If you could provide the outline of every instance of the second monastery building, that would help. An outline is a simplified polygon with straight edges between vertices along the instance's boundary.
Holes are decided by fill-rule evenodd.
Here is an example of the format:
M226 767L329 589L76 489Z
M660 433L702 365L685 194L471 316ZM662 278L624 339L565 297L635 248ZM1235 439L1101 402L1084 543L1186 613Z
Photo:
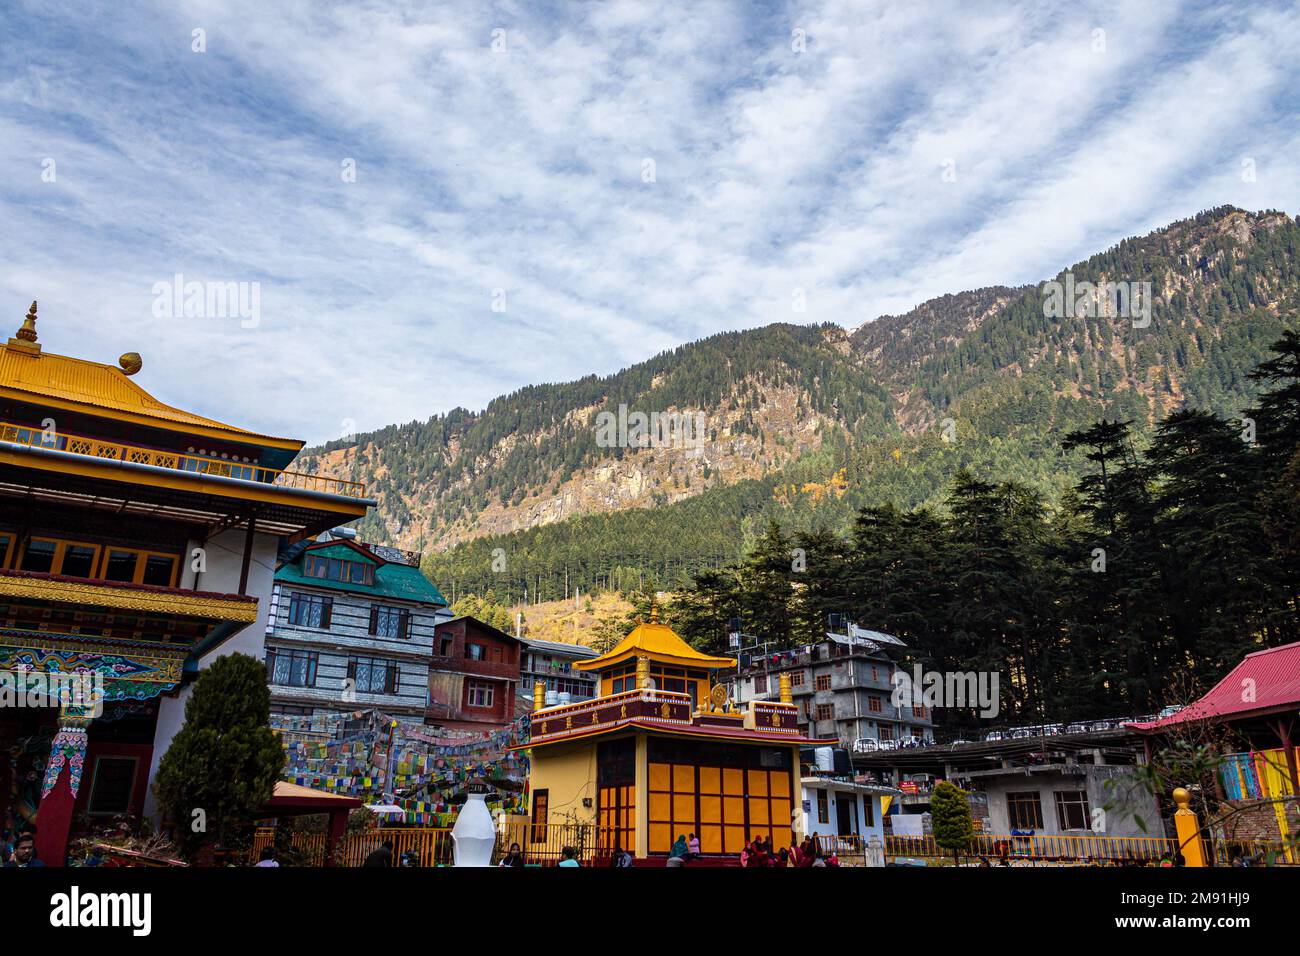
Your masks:
M794 838L793 814L800 806L799 747L827 743L802 736L797 727L798 715L787 684L779 701L753 701L742 712L732 704L723 685L714 680L720 670L735 668L735 658L710 656L691 647L653 614L606 654L572 665L598 676L598 697L589 701L545 708L539 692L531 724L531 785L534 832L543 833L548 824L594 824L600 853L623 847L640 858L667 854L677 836L696 833L704 854L739 854L748 839L767 838L776 846L790 845Z

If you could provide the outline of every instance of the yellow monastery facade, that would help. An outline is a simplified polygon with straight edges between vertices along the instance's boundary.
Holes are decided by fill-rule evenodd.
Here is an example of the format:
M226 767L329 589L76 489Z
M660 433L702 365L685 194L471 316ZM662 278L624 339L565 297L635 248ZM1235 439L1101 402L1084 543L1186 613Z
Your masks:
M799 747L828 742L804 738L797 729L797 710L784 683L780 702L754 701L743 711L733 706L714 675L736 666L735 658L708 656L691 647L652 613L651 620L640 624L608 654L573 665L599 675L599 697L575 704L544 708L537 693L531 724L530 821L540 842L546 825L575 824L596 827L598 854L622 847L640 858L667 854L677 836L698 834L703 854L739 854L747 840L766 837L775 846L789 846L795 839L793 821L800 806Z

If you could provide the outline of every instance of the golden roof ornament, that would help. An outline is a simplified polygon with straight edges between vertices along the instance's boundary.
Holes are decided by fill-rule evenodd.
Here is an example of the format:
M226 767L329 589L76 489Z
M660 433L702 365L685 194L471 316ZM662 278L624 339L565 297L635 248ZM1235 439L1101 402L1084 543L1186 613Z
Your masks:
M33 301L20 328L13 337L9 338L7 343L8 347L20 349L31 352L39 352L41 348L37 341L36 321L37 317L37 302Z
M134 375L140 371L142 367L142 359L139 353L135 352L128 352L119 357L118 362L124 373L128 376Z
M650 616L649 623L654 624L659 624L659 613L657 603L657 599L652 598L652 603L650 611Z

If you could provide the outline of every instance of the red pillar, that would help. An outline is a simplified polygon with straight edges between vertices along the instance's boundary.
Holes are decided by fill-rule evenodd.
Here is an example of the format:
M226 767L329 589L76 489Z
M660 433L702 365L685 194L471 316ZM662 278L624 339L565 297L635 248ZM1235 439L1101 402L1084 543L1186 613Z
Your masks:
M48 866L65 866L71 824L87 748L87 729L90 719L64 716L60 718L58 730L52 742L50 758L36 815L37 834L36 843L37 857Z
M349 810L332 810L329 815L329 827L324 864L326 866L334 866L335 853L339 842L345 834L349 815Z

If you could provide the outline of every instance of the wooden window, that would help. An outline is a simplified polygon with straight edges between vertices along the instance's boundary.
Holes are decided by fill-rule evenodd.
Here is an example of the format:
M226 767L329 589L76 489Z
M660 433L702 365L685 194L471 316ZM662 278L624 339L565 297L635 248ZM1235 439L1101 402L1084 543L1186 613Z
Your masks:
M49 538L33 538L28 541L16 566L22 570L64 575L72 577L93 578L97 573L101 546L87 542L58 540Z
M271 647L266 651L266 666L269 683L292 687L316 687L318 656L316 652L282 649Z
M821 721L826 721L834 719L833 708L833 704L818 704L816 710L816 720Z
M815 678L815 690L830 690L831 688L832 675L820 675Z
M373 605L370 610L370 619L369 634L376 636L395 639L405 639L409 637L409 613L408 609L377 605Z
M1035 791L1013 792L1006 794L1009 824L1012 829L1021 830L1039 830L1043 828L1042 808L1039 793Z
M476 643L467 643L465 650L465 658L471 660L480 661L484 659L484 649L483 645Z
M824 824L829 823L829 804L827 791L819 788L816 792L817 796L817 805L818 819L819 823Z
M494 704L494 687L491 683L479 681L469 681L467 685L467 701L469 707L482 708L491 708Z
M106 549L99 575L106 580L147 584L168 587L174 586L178 561L177 555L133 549L110 547Z
M768 686L768 679L766 674L756 675L754 679L754 690L756 694L763 694L767 692Z
M882 712L882 703L881 698L874 696L868 696L868 710L872 713L878 713Z
M52 540L44 539L31 539L24 549L20 569L26 571L49 573L53 573L56 566L58 543Z
M863 795L862 800L866 827L870 828L875 826L874 796L869 795Z
M792 675L792 687L798 687L803 686L805 679L804 671L795 671Z
M10 555L13 543L13 534L0 534L0 568L8 569Z
M1068 791L1054 791L1055 801L1059 828L1063 830L1091 830L1091 813L1087 793L1083 790L1070 790Z
M366 562L352 561L321 555L309 554L305 556L303 568L304 576L371 586L374 582L374 567Z
M533 793L532 800L531 822L532 826L530 842L534 844L547 843L547 833L549 789L539 789Z
M332 613L332 599L324 596L299 593L291 593L289 623L296 626L329 630Z

